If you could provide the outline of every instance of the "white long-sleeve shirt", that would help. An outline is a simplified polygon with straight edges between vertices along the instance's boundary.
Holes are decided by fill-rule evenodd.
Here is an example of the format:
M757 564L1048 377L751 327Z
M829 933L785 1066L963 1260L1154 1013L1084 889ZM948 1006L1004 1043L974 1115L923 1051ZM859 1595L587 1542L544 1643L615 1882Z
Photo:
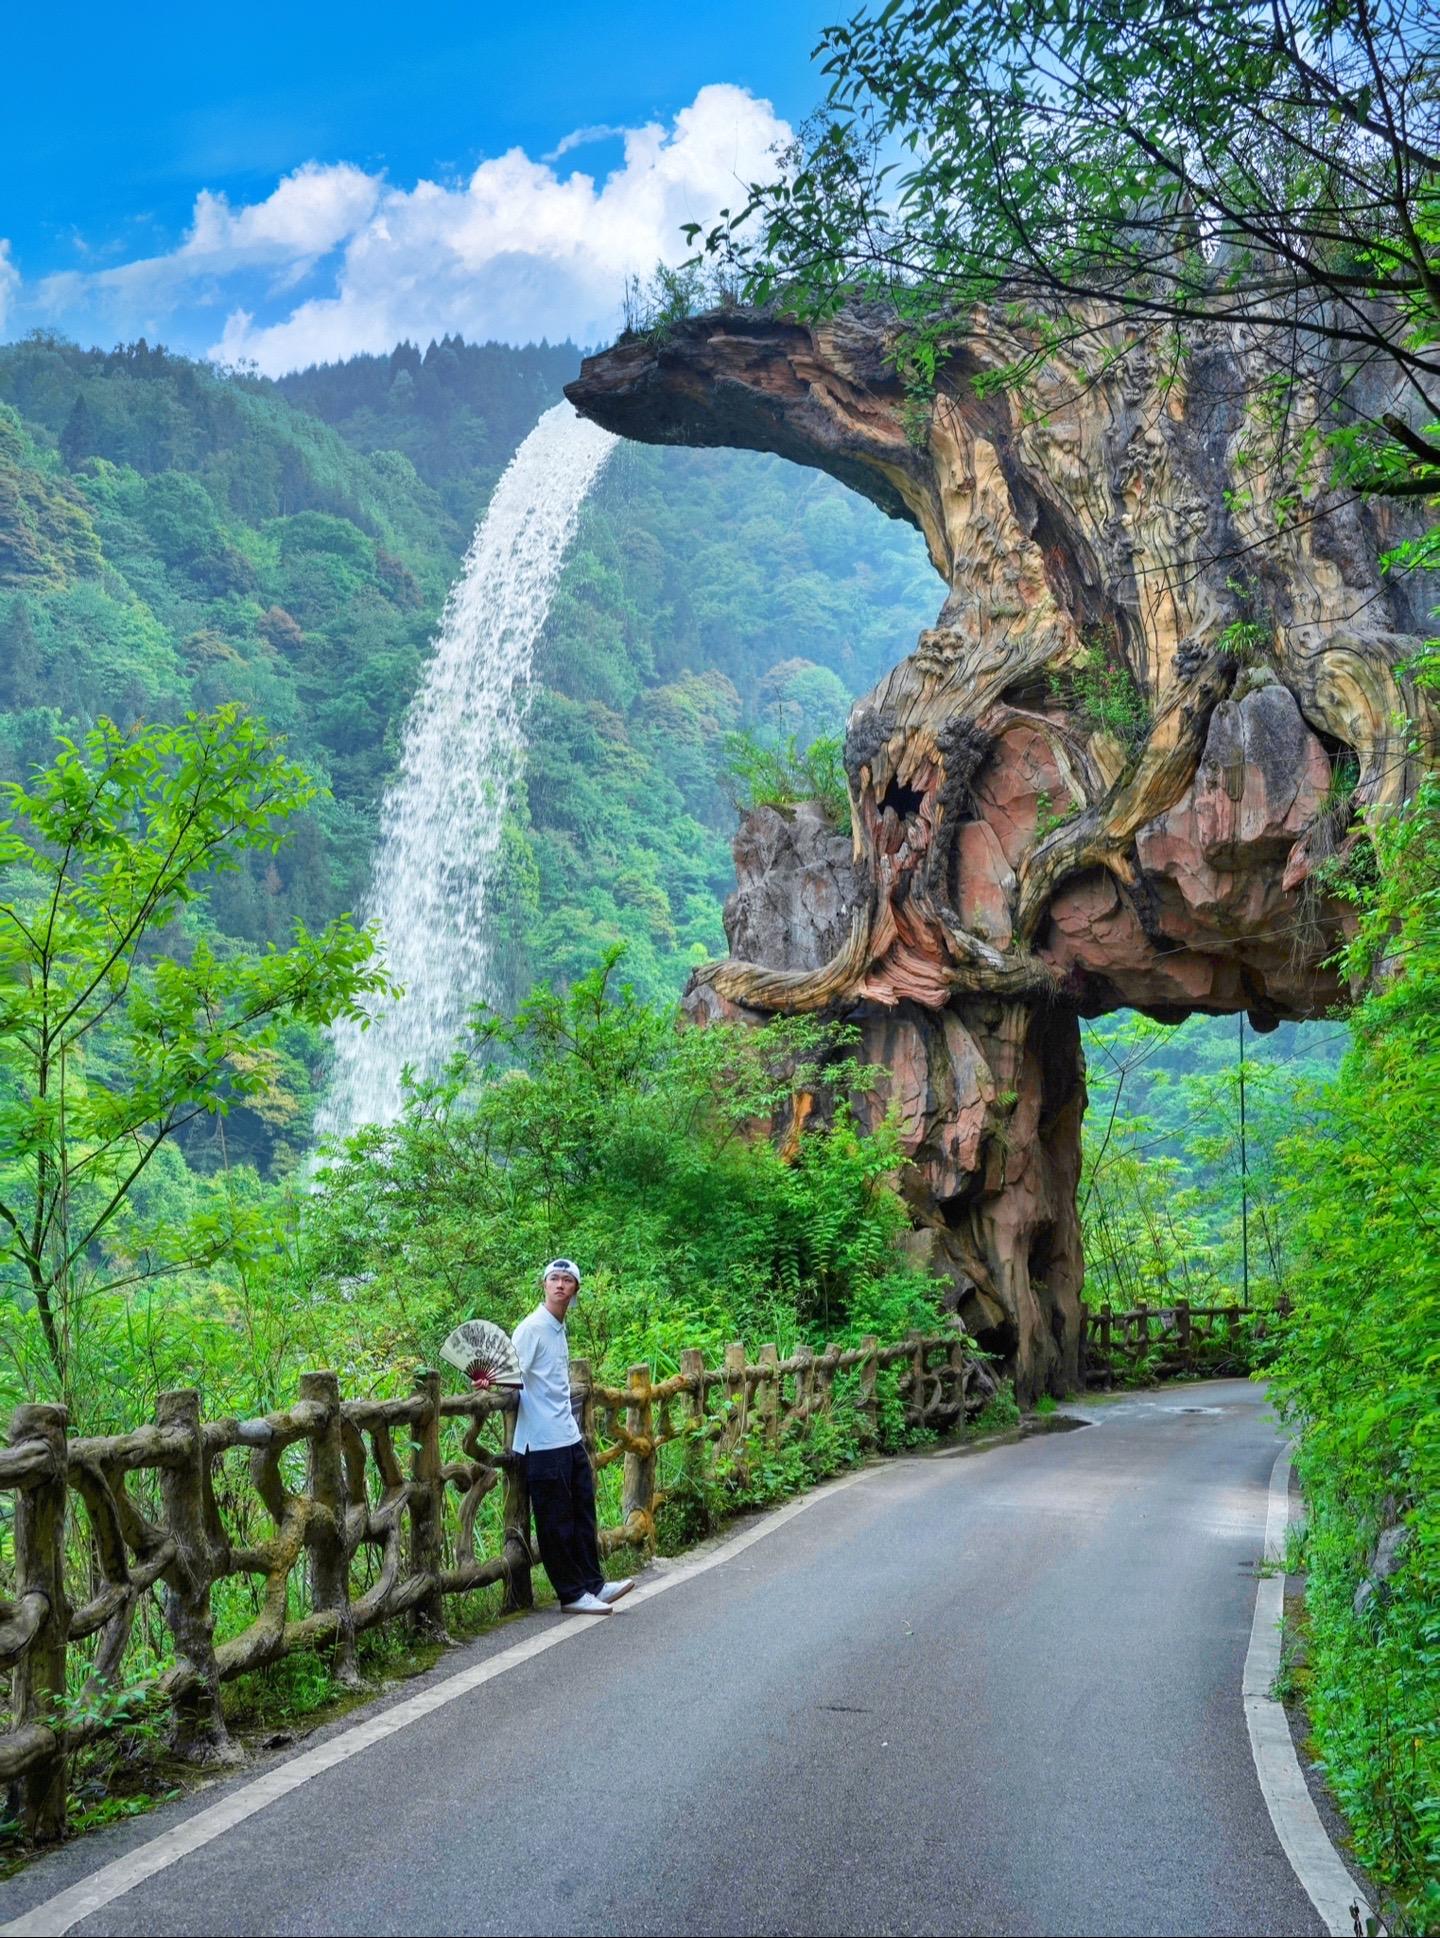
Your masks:
M512 1336L523 1377L513 1446L517 1452L567 1447L582 1439L570 1401L569 1356L565 1326L542 1304L517 1326Z

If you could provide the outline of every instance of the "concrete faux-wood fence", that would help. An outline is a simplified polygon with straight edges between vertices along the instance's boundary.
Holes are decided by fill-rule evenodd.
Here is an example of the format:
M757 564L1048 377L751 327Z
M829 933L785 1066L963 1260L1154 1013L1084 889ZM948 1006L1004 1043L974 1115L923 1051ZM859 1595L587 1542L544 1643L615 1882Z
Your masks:
M220 1702L221 1683L301 1649L328 1648L337 1680L355 1683L354 1637L372 1626L406 1617L424 1635L444 1637L444 1598L500 1582L507 1612L532 1605L530 1514L521 1463L513 1456L514 1392L442 1394L438 1373L421 1371L408 1398L344 1401L331 1371L303 1375L297 1404L263 1419L203 1421L195 1390L161 1394L153 1424L110 1438L68 1438L65 1408L35 1403L15 1410L0 1458L0 1504L12 1507L13 1585L0 1607L0 1667L12 1669L11 1726L0 1732L0 1780L11 1786L11 1814L34 1840L59 1837L65 1825L68 1756L118 1726L113 1692L134 1682L125 1672L137 1611L158 1586L175 1661L143 1686L168 1709L174 1750L197 1763L225 1762L234 1755ZM945 1430L984 1403L995 1384L960 1330L781 1358L771 1344L751 1364L734 1344L718 1369L686 1350L679 1374L657 1383L638 1365L622 1389L595 1384L585 1361L573 1362L573 1396L597 1469L623 1462L620 1524L601 1528L602 1548L652 1544L663 1492L656 1480L660 1450L683 1441L685 1468L698 1480L714 1455L735 1454L752 1431L775 1443L843 1404L854 1416L863 1443L877 1441L880 1369L900 1367L898 1387L909 1423ZM259 1610L238 1635L215 1641L215 1590L233 1577L260 1579ZM480 1553L479 1510L496 1488L502 1491L497 1548ZM256 1538L247 1526L256 1508L269 1531ZM395 1447L397 1430L409 1434L408 1462ZM249 1474L237 1475L227 1458L246 1455ZM66 1693L84 1675L78 1701Z
M1172 1306L1150 1306L1143 1302L1128 1310L1117 1310L1108 1304L1082 1312L1080 1359L1082 1376L1088 1385L1108 1384L1118 1375L1143 1373L1158 1377L1228 1368L1243 1369L1248 1362L1247 1348L1252 1341L1263 1338L1288 1312L1285 1302L1274 1308L1235 1303L1204 1307L1181 1300Z

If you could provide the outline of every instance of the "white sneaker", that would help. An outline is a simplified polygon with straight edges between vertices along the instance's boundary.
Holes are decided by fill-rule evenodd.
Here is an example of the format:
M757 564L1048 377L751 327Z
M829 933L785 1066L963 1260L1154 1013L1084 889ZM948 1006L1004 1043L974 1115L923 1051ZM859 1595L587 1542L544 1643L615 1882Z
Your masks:
M562 1612L590 1614L608 1614L611 1610L609 1603L597 1596L587 1592L574 1601L561 1604Z
M612 1606L632 1590L635 1584L633 1578L605 1583L599 1592L599 1599L608 1606Z

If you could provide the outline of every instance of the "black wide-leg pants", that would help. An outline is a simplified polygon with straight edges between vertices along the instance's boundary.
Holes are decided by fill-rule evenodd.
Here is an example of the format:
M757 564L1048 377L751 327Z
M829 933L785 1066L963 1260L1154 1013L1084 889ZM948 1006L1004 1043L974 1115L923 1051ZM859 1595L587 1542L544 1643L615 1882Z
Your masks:
M543 1564L561 1605L575 1601L586 1593L597 1594L605 1581L599 1558L594 1477L590 1459L582 1442L567 1447L529 1450L525 1455L525 1474Z

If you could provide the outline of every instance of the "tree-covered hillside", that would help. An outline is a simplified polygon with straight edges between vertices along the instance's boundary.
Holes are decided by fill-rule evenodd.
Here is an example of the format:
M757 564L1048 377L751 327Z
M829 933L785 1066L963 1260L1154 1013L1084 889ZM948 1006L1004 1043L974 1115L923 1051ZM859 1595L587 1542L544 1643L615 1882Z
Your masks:
M205 917L220 935L264 943L362 906L383 790L447 587L490 490L514 449L578 364L573 348L437 345L305 372L277 386L137 345L106 354L39 337L0 348L0 779L21 776L50 755L56 738L111 715L123 725L238 699L289 737L291 753L329 789L278 856L258 855L211 885ZM648 996L675 994L694 959L723 947L718 908L732 876L722 735L768 714L807 732L840 726L849 698L870 684L932 614L938 592L916 537L826 479L746 454L621 450L587 511L542 643L527 784L511 815L503 908L509 998L535 974L574 978L611 942L629 944L628 971ZM290 1046L285 1105L266 1120L241 1109L229 1125L230 1152L285 1167L305 1149L324 1046L296 1032Z

